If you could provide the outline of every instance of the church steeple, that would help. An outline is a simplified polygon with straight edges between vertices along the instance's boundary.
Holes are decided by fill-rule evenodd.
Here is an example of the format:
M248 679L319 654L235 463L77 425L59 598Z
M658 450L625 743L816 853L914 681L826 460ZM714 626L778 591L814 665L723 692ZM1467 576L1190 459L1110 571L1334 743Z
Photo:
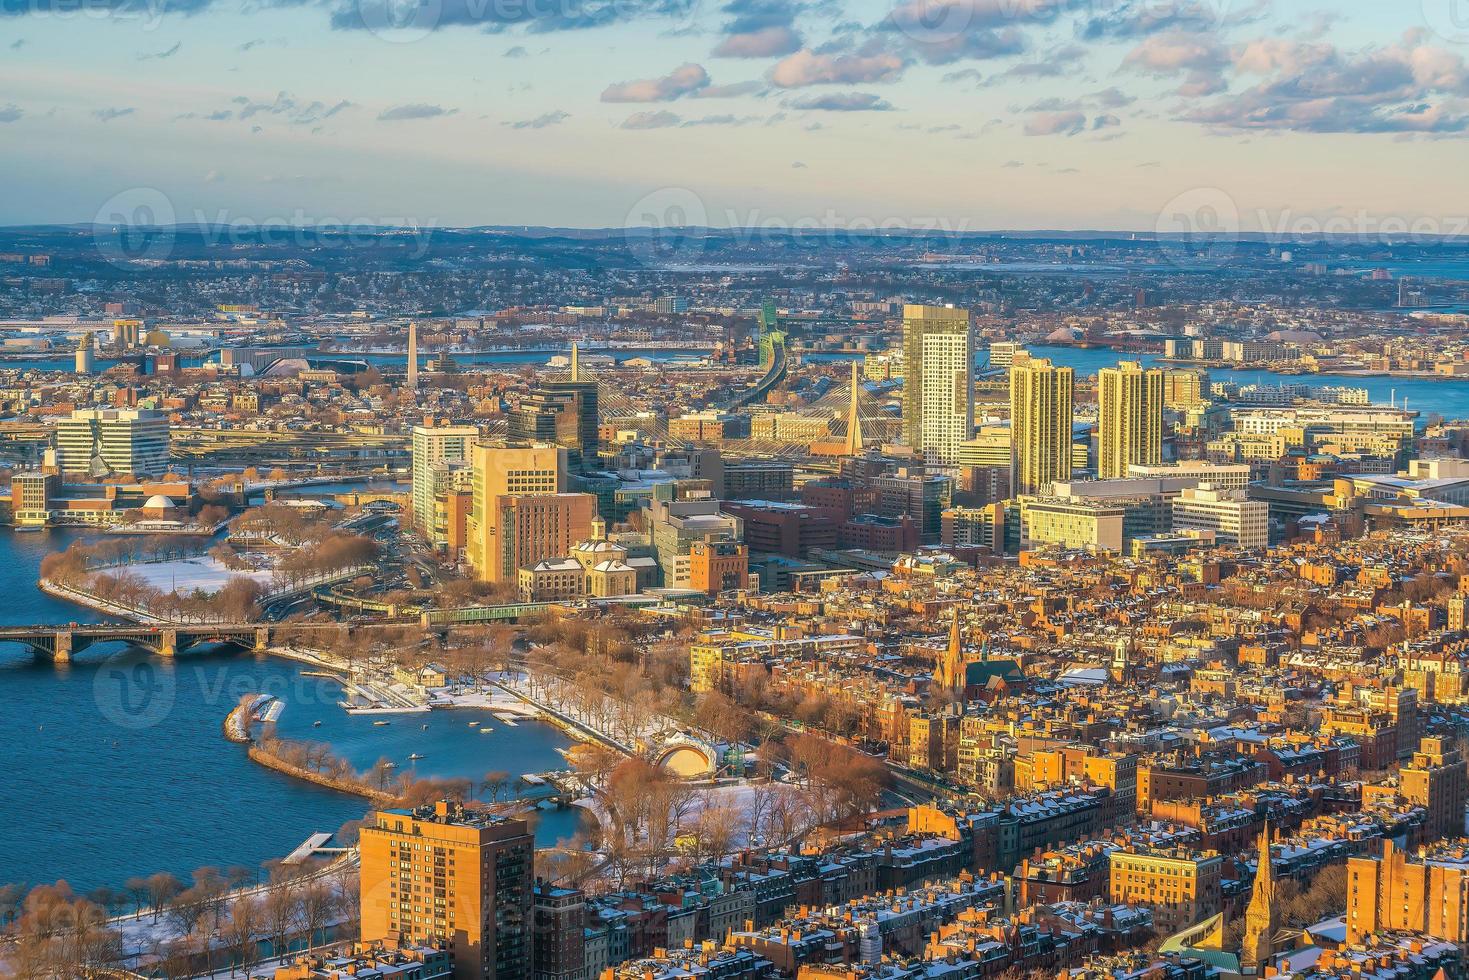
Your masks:
M965 664L963 652L963 638L961 629L959 608L956 604L953 610L950 632L946 649L935 673L935 686L955 693L962 699L965 677Z
M1240 957L1241 969L1261 975L1273 956L1273 940L1278 928L1276 901L1277 886L1271 861L1270 826L1267 820L1260 836L1258 866L1254 881L1251 898L1245 917L1245 932Z

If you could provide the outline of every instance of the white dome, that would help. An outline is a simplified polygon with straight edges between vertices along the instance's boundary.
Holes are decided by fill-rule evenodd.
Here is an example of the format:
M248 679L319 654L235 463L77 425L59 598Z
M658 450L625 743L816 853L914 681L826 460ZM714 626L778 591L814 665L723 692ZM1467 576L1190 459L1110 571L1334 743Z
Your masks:
M161 494L155 494L147 500L143 507L146 510L166 510L173 509L175 506L171 499Z

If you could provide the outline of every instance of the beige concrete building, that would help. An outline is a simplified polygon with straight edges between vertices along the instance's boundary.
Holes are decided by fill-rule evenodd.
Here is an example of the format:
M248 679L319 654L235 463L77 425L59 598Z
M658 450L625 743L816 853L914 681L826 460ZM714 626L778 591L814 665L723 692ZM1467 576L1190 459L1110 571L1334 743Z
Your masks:
M1114 368L1102 369L1099 374L1100 425L1098 431L1099 454L1098 475L1103 479L1125 477L1131 465L1157 465L1162 459L1164 392L1164 372L1159 369L1144 369L1139 362L1124 361Z
M1074 370L1068 367L1056 367L1047 359L1031 359L1016 363L1010 370L1010 394L1012 437L1011 490L1015 495L1048 493L1051 482L1070 479L1072 471L1072 439Z

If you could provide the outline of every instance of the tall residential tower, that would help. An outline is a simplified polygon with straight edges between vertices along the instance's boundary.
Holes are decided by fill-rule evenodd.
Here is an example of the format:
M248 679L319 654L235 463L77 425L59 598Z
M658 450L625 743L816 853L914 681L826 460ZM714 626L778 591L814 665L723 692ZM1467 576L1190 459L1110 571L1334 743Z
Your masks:
M435 498L440 489L435 483L435 470L439 463L468 460L472 445L478 437L478 428L470 425L439 425L428 423L414 427L412 432L412 502L414 527L434 545L444 544L437 537L434 530Z
M1163 411L1164 405L1164 372L1160 369L1144 369L1139 362L1122 362L1116 367L1099 371L1100 426L1099 431L1099 479L1125 478L1131 465L1158 465L1162 460Z
M1048 493L1051 482L1070 479L1072 468L1072 438L1074 370L1069 367L1056 367L1048 359L1028 359L1017 362L1010 368L1011 438L1011 493L1017 496Z
M929 463L944 467L958 467L960 444L968 439L973 426L973 330L970 312L950 307L908 305L904 307L903 343L904 361L903 429L906 443Z

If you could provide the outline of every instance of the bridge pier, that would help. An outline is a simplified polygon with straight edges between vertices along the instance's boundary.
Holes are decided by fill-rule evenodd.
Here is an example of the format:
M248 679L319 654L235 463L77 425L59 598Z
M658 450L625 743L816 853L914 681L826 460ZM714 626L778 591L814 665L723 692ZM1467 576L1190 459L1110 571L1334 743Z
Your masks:
M74 635L69 631L59 631L54 635L51 653L51 658L54 663L68 663L72 658L74 643Z
M268 651L270 632L268 627L258 627L255 629L254 644L254 651L258 653Z
M172 658L176 656L178 651L178 631L174 629L165 629L160 632L157 652L161 657Z

